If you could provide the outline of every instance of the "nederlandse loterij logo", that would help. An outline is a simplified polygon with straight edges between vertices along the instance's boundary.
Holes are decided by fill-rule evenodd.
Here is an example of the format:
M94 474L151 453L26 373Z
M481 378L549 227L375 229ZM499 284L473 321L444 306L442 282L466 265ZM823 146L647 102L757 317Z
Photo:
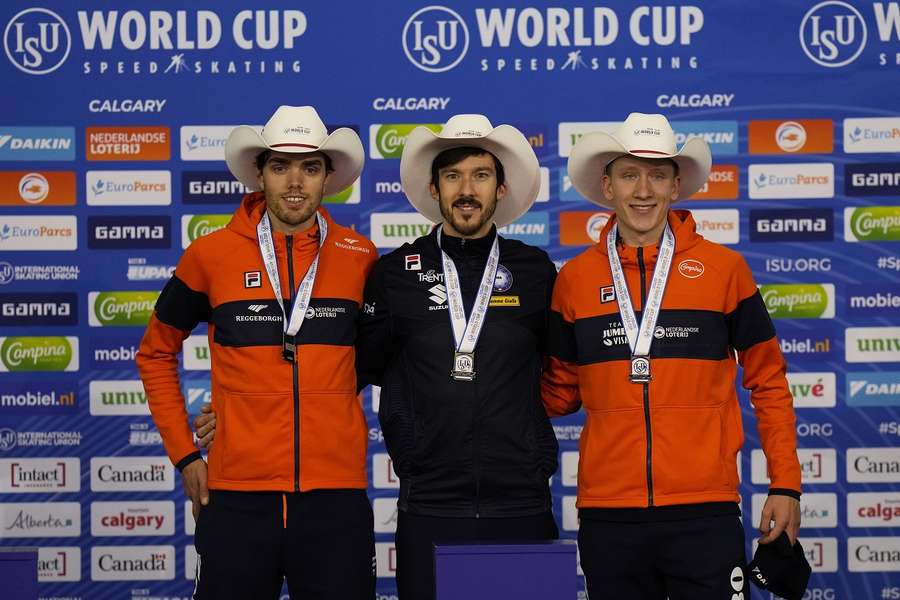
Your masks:
M71 34L65 22L58 14L43 8L29 8L14 15L7 24L4 34L4 46L7 56L14 66L25 73L40 75L49 73L59 68L66 60L71 49Z
M409 17L402 32L402 41L404 53L413 65L422 70L433 73L445 72L457 66L466 55L469 43L469 33L466 23L458 13L444 6L431 5L418 10Z
M156 301L160 294L160 291L102 291L98 292L89 292L89 324L94 327L107 326L146 326L153 312Z
M883 241L900 241L900 206L873 206L867 207L845 208L844 216L846 241L856 242Z
M370 129L370 159L399 159L408 136L414 129L420 126L426 127L439 134L443 126L439 124L371 124Z
M834 318L834 284L810 284L782 284L760 285L759 290L771 318Z
M815 63L825 67L841 67L850 64L862 53L867 41L867 28L864 18L858 10L848 3L836 0L829 0L815 5L806 13L800 25L800 41L804 52Z
M56 337L0 337L0 371L17 372L52 371L78 371L78 339L74 337L54 336Z
M229 224L233 214L200 214L198 215L182 215L182 244L185 249L194 241L198 238L223 228Z

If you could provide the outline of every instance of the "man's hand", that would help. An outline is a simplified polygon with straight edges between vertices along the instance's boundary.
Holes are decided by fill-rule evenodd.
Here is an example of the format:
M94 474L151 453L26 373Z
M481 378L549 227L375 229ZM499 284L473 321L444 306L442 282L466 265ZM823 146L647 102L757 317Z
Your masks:
M195 418L193 423L196 434L198 438L198 443L201 448L209 448L212 444L215 436L216 420L216 416L211 407L211 404L207 403L202 406L200 414Z
M192 502L192 512L196 523L198 517L201 505L205 506L209 504L209 494L207 486L207 465L204 459L200 459L192 462L183 468L182 473L182 480L183 486L186 496L190 498Z
M789 496L781 495L769 495L763 508L761 521L759 527L762 536L759 541L760 544L767 544L777 539L783 531L786 531L792 546L796 541L799 531L801 520L800 505L799 501Z

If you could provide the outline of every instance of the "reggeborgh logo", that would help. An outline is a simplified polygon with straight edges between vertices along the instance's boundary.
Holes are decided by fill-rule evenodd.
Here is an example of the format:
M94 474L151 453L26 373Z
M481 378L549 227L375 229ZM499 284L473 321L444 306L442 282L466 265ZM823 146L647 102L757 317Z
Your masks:
M7 57L19 70L31 74L40 75L49 73L60 67L68 57L71 47L71 36L66 22L57 14L45 8L29 8L18 13L9 20L4 33L4 45Z
M403 49L408 59L418 68L428 72L437 73L450 70L460 63L468 50L469 40L469 33L465 22L457 12L443 6L431 5L418 10L407 20L402 33Z
M800 39L803 50L812 61L824 67L841 67L851 63L861 54L866 44L867 36L867 27L862 15L856 8L845 2L837 0L827 0L816 5L807 12L800 25Z

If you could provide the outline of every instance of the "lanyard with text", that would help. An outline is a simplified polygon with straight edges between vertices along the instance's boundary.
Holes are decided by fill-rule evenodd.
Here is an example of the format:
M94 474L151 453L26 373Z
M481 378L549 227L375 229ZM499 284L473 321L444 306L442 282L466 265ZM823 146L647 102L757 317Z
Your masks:
M648 383L651 379L649 353L675 249L674 237L667 222L664 232L646 303L642 311L642 319L639 327L631 301L626 281L616 247L617 225L613 226L607 237L607 248L614 286L620 314L632 354L629 378L633 383Z
M437 233L437 244L441 250L444 278L446 284L448 305L455 343L455 350L451 378L457 381L472 381L475 377L475 356L474 351L485 320L499 262L499 252L498 235L495 236L468 323L466 319L459 278L454 262L441 248L441 230L439 225Z
M278 271L277 259L273 241L270 220L266 211L257 227L258 243L268 277L283 315L283 340L282 355L285 360L292 363L296 361L296 341L295 336L301 328L309 306L316 275L321 248L324 244L327 234L327 221L317 212L316 217L319 228L319 250L303 278L297 290L297 294L289 317L285 309Z

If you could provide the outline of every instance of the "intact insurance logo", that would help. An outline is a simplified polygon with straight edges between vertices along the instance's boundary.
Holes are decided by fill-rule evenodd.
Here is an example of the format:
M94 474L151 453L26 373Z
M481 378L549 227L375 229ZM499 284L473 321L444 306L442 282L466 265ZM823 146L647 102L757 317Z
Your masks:
M0 126L0 161L75 161L75 132L74 127L40 127Z
M430 73L443 73L461 65L466 57L476 55L473 63L480 72L526 73L540 71L552 72L633 71L641 72L700 68L700 58L686 50L704 26L704 12L696 6L638 6L627 12L605 7L546 7L539 4L531 7L501 8L475 8L472 14L463 15L445 6L431 5L415 10L404 23L400 40L407 59L417 68ZM653 48L653 59L646 56L646 47Z
M900 206L872 206L868 207L848 207L844 209L844 224L845 240L849 242L869 242L896 241L900 240Z
M803 284L775 284L759 286L759 290L769 314L772 318L787 318L791 319L810 318L833 318L835 314L834 300L835 294L834 284L827 284L805 283Z
M440 124L371 124L369 131L370 159L399 159L409 134L416 128L421 126L430 129L438 135L444 126Z
M70 52L72 43L70 31L65 21L55 12L42 8L31 8L22 11L13 16L8 23L4 32L4 46L7 57L16 68L28 74L41 75L55 71L64 63Z
M851 406L861 407L874 406L900 406L900 371L878 371L876 372L847 372L846 377L846 405Z
M28 336L17 336L15 337L0 337L0 372L27 372L78 371L79 365L78 338L70 336L50 336L46 337Z
M160 294L160 291L94 291L88 293L89 315L89 324L93 327L122 326L146 326L153 312L156 301Z

